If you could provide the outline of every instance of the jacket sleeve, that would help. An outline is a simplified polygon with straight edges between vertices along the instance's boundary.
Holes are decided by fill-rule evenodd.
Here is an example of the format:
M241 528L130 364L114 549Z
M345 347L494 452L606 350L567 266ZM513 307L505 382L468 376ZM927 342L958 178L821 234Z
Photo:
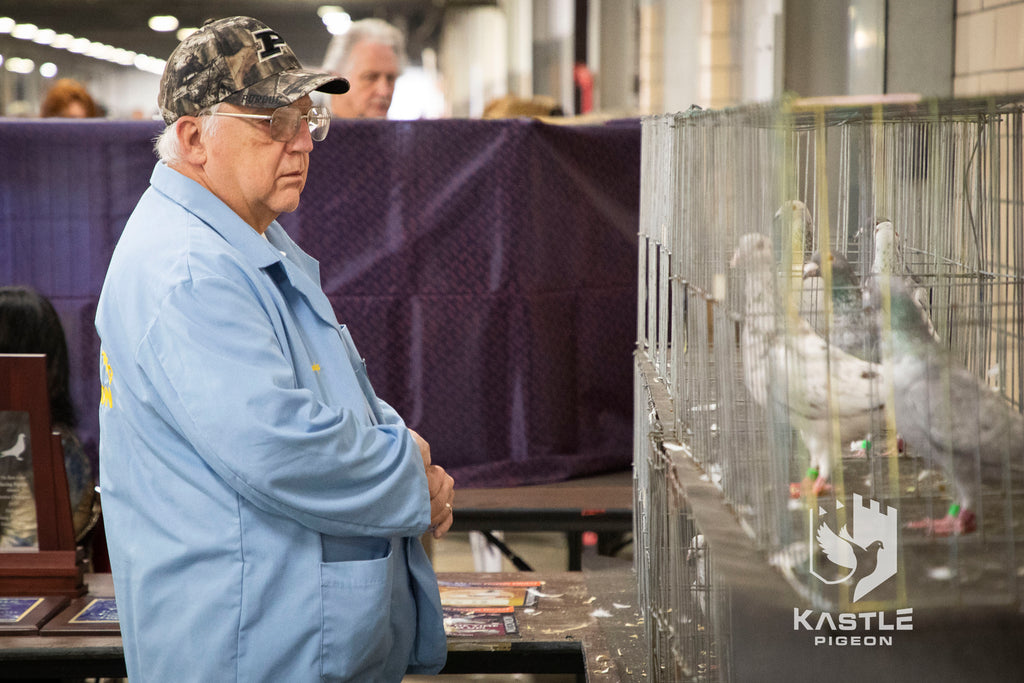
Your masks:
M303 343L300 339L280 340L272 321L277 312L263 306L251 283L215 276L187 281L172 290L136 351L136 362L150 380L154 394L153 406L182 438L180 453L186 468L190 450L240 495L261 508L283 514L312 529L331 535L420 535L429 525L428 489L421 459L409 432L401 421L372 425L358 413L364 396L345 397L342 406L327 406L308 389L298 385L291 361L283 350L282 343Z
M395 409L382 399L377 399L382 420L384 424L405 426L404 421Z

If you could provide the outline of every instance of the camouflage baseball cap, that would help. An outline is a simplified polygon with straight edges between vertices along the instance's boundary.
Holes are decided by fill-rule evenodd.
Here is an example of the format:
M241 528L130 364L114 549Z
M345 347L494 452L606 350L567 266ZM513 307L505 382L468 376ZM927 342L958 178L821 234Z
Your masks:
M303 69L293 51L277 33L264 24L252 18L237 16L209 22L179 43L168 59L161 79L158 101L164 121L169 124L183 116L196 114L206 108L221 102L256 108L275 108L286 106L315 90L335 94L346 93L349 89L348 81L333 74Z

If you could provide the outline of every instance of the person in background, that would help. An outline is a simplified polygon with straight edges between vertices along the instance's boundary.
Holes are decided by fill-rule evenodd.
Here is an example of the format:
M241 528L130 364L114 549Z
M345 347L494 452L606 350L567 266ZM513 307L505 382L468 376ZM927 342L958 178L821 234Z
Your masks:
M526 98L509 95L493 98L486 106L481 117L485 119L495 119L529 117L560 117L565 115L561 106L554 98L544 95L537 95L530 98Z
M40 108L40 116L44 118L54 117L73 118L92 118L101 116L99 108L84 86L76 80L68 78L62 78L57 80L47 93Z
M429 445L375 394L348 328L340 324L320 284L319 264L293 242L276 218L298 207L315 141L325 138L332 117L312 103L311 92L344 93L349 83L333 74L305 70L281 35L253 18L235 17L210 22L183 40L167 60L157 98L166 127L155 145L161 159L114 249L99 300L95 323L101 342L100 465L108 546L129 680L151 681L368 681L397 683L406 674L435 674L444 666L447 650L437 580L419 537L430 529L438 539L452 526L453 479L431 460Z
M391 105L397 80L405 65L405 38L401 31L383 20L370 18L353 22L348 32L333 37L327 50L322 69L347 78L351 85L348 93L331 95L331 108L334 116L342 118L385 118Z
M98 501L95 492L96 479L94 469L75 432L77 416L71 400L69 384L70 370L66 338L59 316L47 298L28 287L0 286L0 353L9 354L42 353L46 355L47 387L50 404L52 429L61 436L76 541L81 541L96 524L98 517ZM0 529L0 548L37 547L36 505L31 479L20 475L5 515L10 522Z

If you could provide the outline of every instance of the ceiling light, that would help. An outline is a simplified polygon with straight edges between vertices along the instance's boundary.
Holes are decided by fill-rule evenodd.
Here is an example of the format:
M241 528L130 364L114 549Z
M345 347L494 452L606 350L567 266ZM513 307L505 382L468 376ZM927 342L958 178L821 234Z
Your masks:
M50 43L51 47L62 49L67 49L73 44L74 38L71 34L63 33L55 36L53 41Z
M38 27L36 25L29 23L24 24L16 24L10 32L11 36L15 38L29 40L33 38L38 31Z
M339 6L333 5L325 5L318 7L317 12L318 16L322 18L326 15L331 14L339 14L344 12L343 8Z
M115 47L98 42L92 42L84 53L87 56L98 59L109 60L115 51Z
M140 70L149 72L158 75L162 75L166 62L166 60L154 58L148 55L141 54L136 56L133 62L134 66Z
M351 16L346 13L339 15L328 15L323 18L324 23L328 31L333 35L341 35L345 33L350 29L352 22Z
M199 27L186 27L184 28L179 28L176 33L176 38L180 41L182 41L193 33L197 31Z
M327 5L318 8L317 12L328 31L334 35L340 35L346 33L350 28L352 21L351 16L339 6Z
M85 38L74 38L71 43L66 49L71 52L81 54L85 53L91 45L91 41Z
M120 48L119 47L109 61L125 66L132 66L137 55L134 51L130 51Z
M56 32L51 29L40 29L32 39L32 41L39 44L48 45L52 44L56 36Z
M176 17L169 15L154 15L148 21L148 26L153 30L159 32L168 32L176 30L180 24Z
M35 70L35 63L30 59L12 57L5 62L5 68L13 73L26 74L30 73Z
M0 35L9 34L17 38L30 40L58 49L63 49L73 53L109 61L124 66L133 66L138 69L161 76L167 61L90 40L65 33L58 34L52 29L40 28L33 24L19 23L8 17L0 16ZM11 57L5 61L0 54L0 66L12 72L27 74L35 71L35 63L31 60ZM39 67L42 76L48 78L57 73L57 66L51 62L46 62ZM173 21L174 25L162 30L174 30L177 26L177 20L173 17L166 16L153 18Z

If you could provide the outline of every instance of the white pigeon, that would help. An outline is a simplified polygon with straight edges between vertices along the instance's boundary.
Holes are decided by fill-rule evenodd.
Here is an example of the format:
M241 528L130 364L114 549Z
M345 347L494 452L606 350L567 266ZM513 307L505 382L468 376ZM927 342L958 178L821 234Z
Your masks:
M775 218L782 220L788 219L788 224L782 233L790 238L790 246L793 251L793 261L795 265L802 263L806 253L812 249L814 242L814 221L810 211L804 202L795 199L785 201L775 213Z
M843 445L877 431L883 417L884 404L876 385L880 377L880 366L857 358L836 347L832 347L802 319L796 318L783 329L776 312L776 278L770 238L753 232L741 237L730 265L744 272L745 312L741 343L745 385L756 403L770 412L777 406L788 412L791 426L797 430L808 450L811 465L804 483L817 496L828 490L834 458L841 457Z
M793 277L800 282L799 289L793 292L797 297L797 305L799 314L806 319L820 332L818 327L821 323L824 306L823 290L816 281L812 281L802 278L802 265L813 248L815 227L811 212L803 201L792 199L784 202L774 215L779 227L783 253L788 253L788 260L793 269Z
M15 444L9 448L2 451L0 451L0 457L12 457L19 461L23 460L23 454L26 449L26 436L24 433L20 433Z

